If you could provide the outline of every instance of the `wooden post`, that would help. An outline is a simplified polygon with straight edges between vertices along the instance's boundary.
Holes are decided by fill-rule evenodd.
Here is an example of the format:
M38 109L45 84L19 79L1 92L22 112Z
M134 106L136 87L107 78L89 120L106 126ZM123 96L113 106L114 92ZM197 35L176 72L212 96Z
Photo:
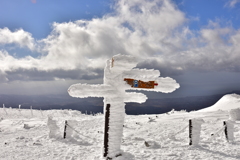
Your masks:
M107 157L108 153L108 149L109 145L108 147L109 139L109 124L110 110L110 104L107 104L105 114L105 123L104 138L104 152L103 156L106 157Z
M67 124L67 119L65 122L64 130L64 134L63 138L65 139L66 138L66 134Z
M233 142L234 140L234 122L229 120L227 121L223 121L224 129L224 131L227 142Z
M3 105L3 109L5 112L7 116L8 114L6 110L4 103Z
M32 118L33 116L32 105L31 107L30 105L31 113Z
M189 123L189 136L190 140L189 145L192 145L192 120L190 118Z
M201 124L205 122L201 119L192 118L194 119L190 119L189 122L189 136L190 140L189 145L198 145L199 141L200 141L201 125Z
M228 142L228 134L226 121L223 121L224 129L225 136Z
M40 107L40 111L43 118L43 114L41 109Z

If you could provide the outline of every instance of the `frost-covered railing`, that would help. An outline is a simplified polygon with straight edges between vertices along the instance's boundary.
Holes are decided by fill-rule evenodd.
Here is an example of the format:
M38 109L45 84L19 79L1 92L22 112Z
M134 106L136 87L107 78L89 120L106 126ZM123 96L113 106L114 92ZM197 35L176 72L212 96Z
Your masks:
M135 68L137 64L136 58L131 56L121 55L116 55L111 59L106 61L106 65L104 71L104 84L93 85L83 84L75 84L71 86L68 90L69 95L73 97L83 98L90 97L104 97L104 106L105 122L104 139L104 143L103 156L108 158L112 158L121 155L121 151L120 148L122 139L124 119L125 113L125 103L129 102L144 103L147 99L146 95L141 93L131 92L126 92L126 90L141 90L168 93L172 92L180 86L174 79L167 77L166 78L160 77L160 72L156 70L141 69Z
M173 134L165 138L171 138L169 139L175 140L177 135L183 132L188 128L189 134L189 145L193 145L194 146L199 144L201 131L201 126L204 122L205 123L203 119L199 118L195 118L193 119L189 119L189 124L174 134ZM221 133L224 133L225 137L228 143L229 142L234 142L234 124L238 124L236 122L229 120L225 121L223 121L223 126L214 133L212 133L210 138L207 140L211 140L214 138L218 136L220 136Z

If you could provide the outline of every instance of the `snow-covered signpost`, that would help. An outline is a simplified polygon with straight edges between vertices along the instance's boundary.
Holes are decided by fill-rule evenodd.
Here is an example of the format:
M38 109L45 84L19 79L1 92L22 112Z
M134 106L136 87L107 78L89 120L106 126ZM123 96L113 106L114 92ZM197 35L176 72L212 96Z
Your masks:
M94 97L104 97L104 108L105 120L104 141L103 156L108 159L122 155L120 149L122 137L124 120L125 112L125 103L128 102L144 103L147 99L146 95L141 93L131 92L126 92L126 90L142 90L160 92L168 93L172 92L176 89L179 88L179 84L173 79L168 77L164 78L160 77L160 73L158 70L136 69L138 68L132 69L137 66L137 62L134 57L125 55L116 55L111 59L106 61L106 65L104 71L104 84L93 85L83 84L75 84L69 87L68 92L70 96L75 97L81 98Z

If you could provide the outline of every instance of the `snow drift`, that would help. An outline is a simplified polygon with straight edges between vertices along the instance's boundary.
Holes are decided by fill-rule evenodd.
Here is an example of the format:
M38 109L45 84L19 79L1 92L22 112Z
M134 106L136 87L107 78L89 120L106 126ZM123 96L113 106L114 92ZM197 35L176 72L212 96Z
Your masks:
M199 110L200 111L208 112L221 110L226 111L231 111L229 110L240 108L240 95L236 94L228 94L224 96L221 99L213 105L209 107Z
M121 140L122 157L113 158L116 160L157 160L161 159L166 160L173 160L177 159L186 160L238 160L240 157L240 126L238 121L230 133L234 132L234 143L228 143L223 133L223 123L228 116L228 111L222 112L204 112L200 114L196 112L174 112L174 114L144 115L125 115L124 129L122 141ZM63 160L67 159L78 160L102 160L103 128L104 118L104 114L91 115L87 115L75 110L33 110L33 118L30 109L22 109L20 113L18 108L9 108L5 105L5 109L0 106L0 156L0 160L9 160L13 159L22 160L30 159L53 160ZM189 123L188 120L193 118L202 119L206 122L201 125L201 136L198 146L189 146L189 132L187 128ZM69 124L76 130L75 135L69 138L63 139L64 123L65 120L72 120L77 122L77 125ZM54 130L54 127L48 125L48 120L49 116L54 121L51 121L61 129L58 132L62 138L57 138L55 134L53 138L49 138L49 127ZM24 124L31 126L35 126L28 129L24 128ZM228 133L228 137L231 142L231 135ZM174 139L169 136L174 135ZM145 141L149 145L145 146ZM214 138L212 135L214 132Z

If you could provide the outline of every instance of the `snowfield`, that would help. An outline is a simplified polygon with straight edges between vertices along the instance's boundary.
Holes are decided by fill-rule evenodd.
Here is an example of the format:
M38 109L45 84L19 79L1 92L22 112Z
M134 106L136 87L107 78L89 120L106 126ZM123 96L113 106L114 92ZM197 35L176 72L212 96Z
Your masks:
M173 111L168 113L156 115L141 115L135 116L126 114L125 119L121 149L123 150L122 156L115 158L115 160L192 160L198 159L203 160L235 160L240 159L240 121L235 121L234 128L234 142L228 143L223 132L223 121L230 119L226 106L221 106L225 108L220 108L216 111L212 107L212 111L204 112L198 111L189 113L184 111L180 112ZM0 108L0 160L10 160L14 159L23 160L54 160L96 160L103 159L102 154L103 140L104 118L104 114L90 115L86 115L74 110L35 110L4 108ZM188 123L191 118L202 118L204 122L201 127L201 135L199 145L193 146L189 146L189 134ZM65 120L68 120L74 130L71 135L67 135L66 139L63 138ZM48 116L57 123L55 128L49 124ZM49 131L54 128L56 132L52 138L49 137ZM219 100L217 104L226 103L226 96L223 101ZM229 99L236 98L236 95L228 96Z
M123 156L114 159L145 160L149 160L153 159L158 160L195 159L214 160L218 159L227 160L233 160L240 159L240 122L236 122L234 135L236 140L232 143L228 143L222 131L218 136L212 137L211 134L215 133L223 127L223 120L228 120L228 112L224 111L215 111L206 113L192 112L188 113L182 112L175 112L171 114L149 115L141 115L137 116L127 115L125 121L122 144ZM0 111L2 119L0 123L0 139L1 144L0 155L2 160L20 159L37 160L35 159L48 160L54 159L59 160L67 159L78 160L98 160L102 158L104 116L101 114L95 116L82 114L78 111L58 110L41 111L33 110L33 118L30 110L21 110L21 115L17 109L6 109L7 113L1 108ZM202 126L201 139L198 146L189 146L188 127L179 133L177 132L187 126L189 118L203 118L205 122ZM77 132L67 139L63 139L64 120L74 120L78 122L74 127ZM59 127L58 136L49 139L49 129L47 125L47 115L52 115L57 122Z

